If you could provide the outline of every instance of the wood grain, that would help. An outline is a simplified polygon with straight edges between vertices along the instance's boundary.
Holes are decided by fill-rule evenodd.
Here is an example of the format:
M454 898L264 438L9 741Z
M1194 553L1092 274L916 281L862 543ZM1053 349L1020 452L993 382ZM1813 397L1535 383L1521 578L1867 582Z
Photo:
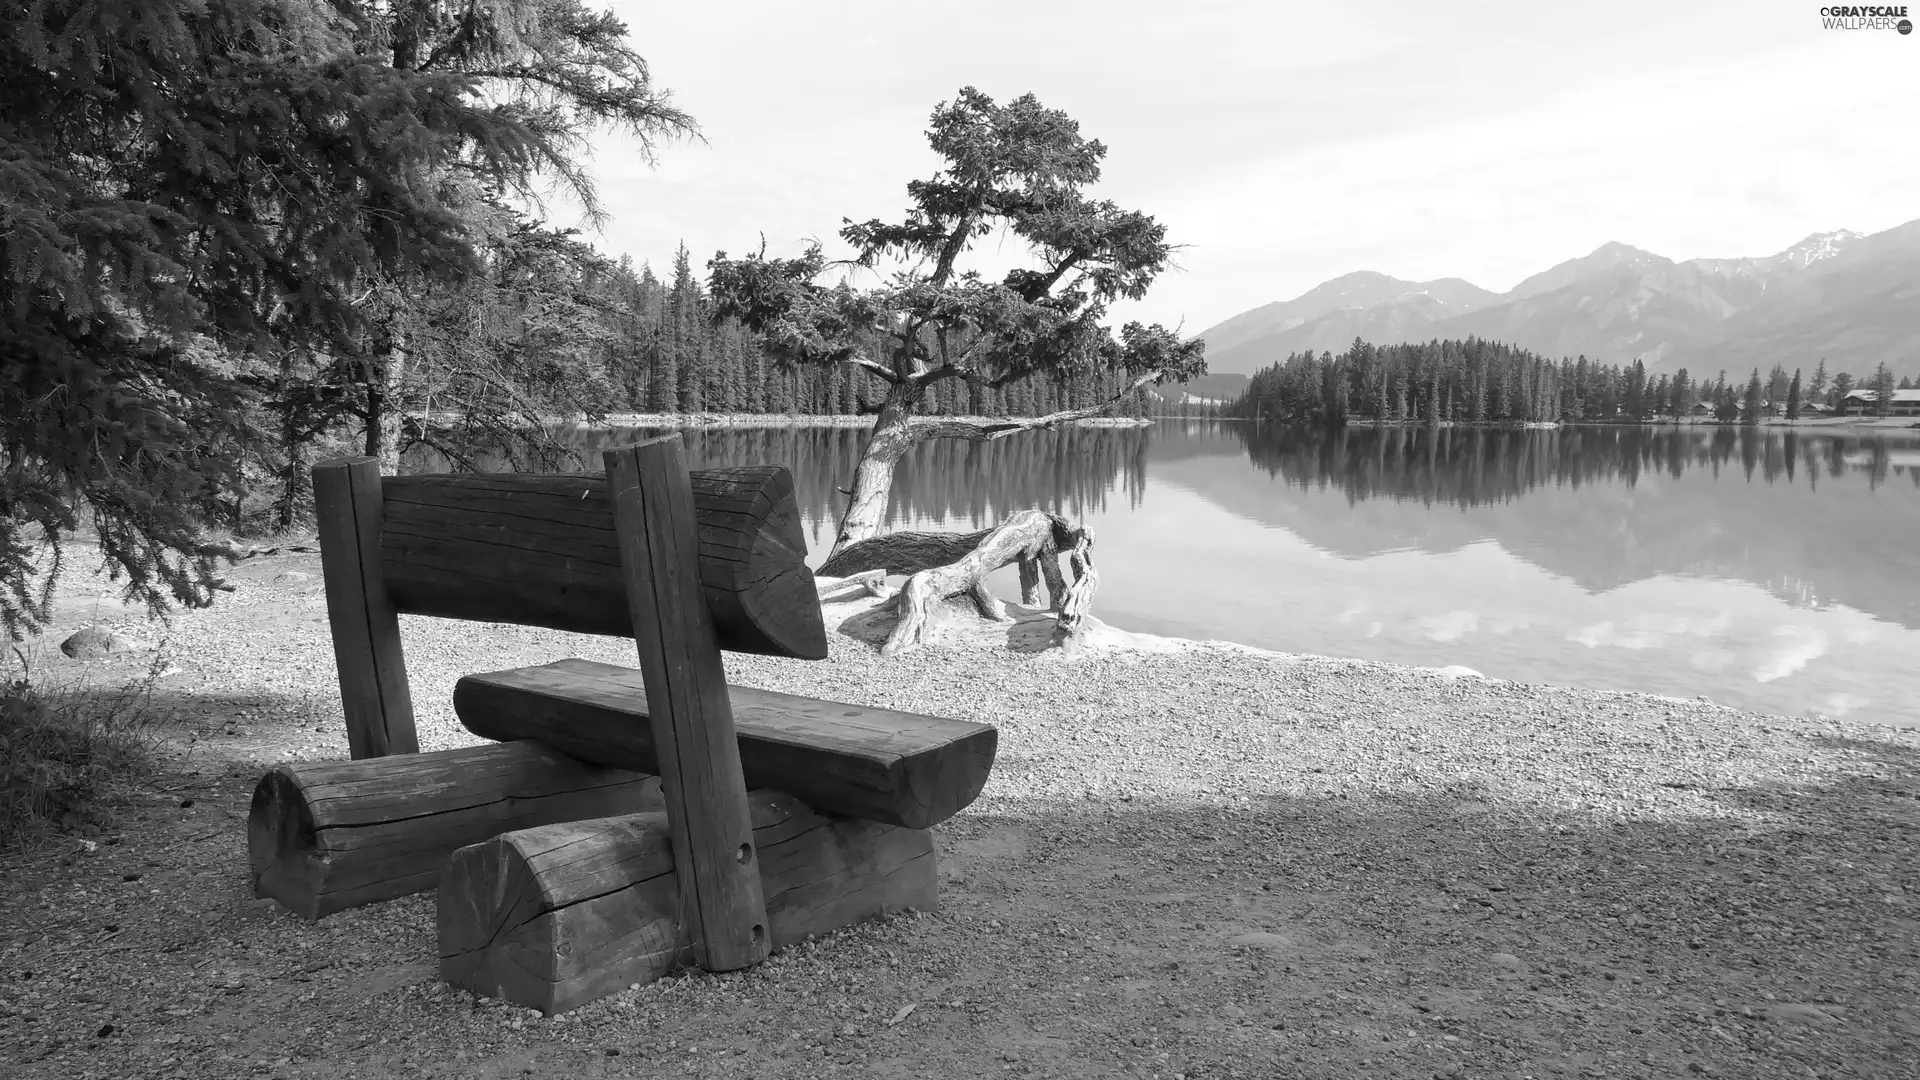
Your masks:
M377 458L355 457L320 462L311 469L326 598L351 758L360 759L419 751L396 613L385 584L378 556L383 528L383 486Z
M656 776L584 763L534 742L515 742L420 754L397 755L349 762L286 764L271 770L256 786L248 822L248 853L255 896L272 899L312 920L343 909L435 888L448 856L456 849L518 828L664 808Z
M733 686L729 694L745 785L788 792L822 812L913 828L928 828L968 806L982 790L994 764L998 731L993 726ZM652 773L658 770L644 681L637 669L570 658L549 664L465 676L454 687L454 706L461 723L477 735L496 740L535 738L580 760Z
M672 843L681 910L689 924L696 961L709 971L733 970L759 963L769 951L767 920L729 694L715 625L700 588L695 509L678 435L669 435L603 453L622 569Z
M384 481L385 528L380 535L380 567L395 608L402 613L546 627L575 632L629 637L632 626L606 478L598 475L479 474L387 477ZM822 660L827 654L827 639L815 585L804 563L806 546L790 474L780 465L704 470L682 477L680 484L691 488L697 521L698 580L722 648L737 652Z
M693 961L693 937L679 913L679 889L666 814L646 813L521 830L462 849L451 857L437 903L442 978L456 987L556 1014L634 984L648 982ZM758 790L749 799L772 947L778 948L887 912L938 907L936 860L931 833L818 814L791 796Z

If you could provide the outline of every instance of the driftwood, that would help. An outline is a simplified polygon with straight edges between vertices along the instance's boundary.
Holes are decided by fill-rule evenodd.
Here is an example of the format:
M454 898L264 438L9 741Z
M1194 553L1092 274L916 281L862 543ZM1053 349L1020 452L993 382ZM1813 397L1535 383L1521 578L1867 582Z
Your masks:
M984 529L969 533L903 531L879 535L850 546L821 565L815 572L817 577L846 577L877 571L885 575L910 575L924 569L948 565L968 555L994 530Z
M638 983L649 982L693 960L693 943L682 909L665 813L643 813L510 832L453 853L437 898L441 976L455 987L508 1000L552 1015ZM773 949L886 912L937 908L936 860L930 832L818 814L791 796L761 790L749 796L753 838Z
M745 787L784 790L822 812L923 829L951 816L975 800L990 774L997 748L997 728L987 725L733 686L728 688ZM497 740L534 739L583 761L650 773L658 771L655 738L641 671L577 658L549 664L464 676L454 687L454 708L462 724L479 736Z
M587 764L533 742L513 742L427 753L402 754L344 762L285 764L267 773L254 792L248 824L248 849L255 896L273 899L305 918L317 919L337 911L435 888L450 853L505 831L552 823L661 809L659 778L628 770Z
M845 577L816 576L815 581L818 595L822 602L851 599L856 591L864 595L885 598L889 597L894 593L886 583L887 571L881 567L858 572Z
M1029 510L1017 513L993 529L966 534L890 533L853 545L821 568L821 573L862 573L877 569L911 575L892 604L899 620L881 651L889 656L929 641L934 613L942 600L966 593L984 618L1005 622L1007 611L985 582L990 573L1011 563L1019 563L1023 604L1039 606L1041 581L1045 581L1057 621L1056 642L1065 642L1082 625L1098 583L1091 556L1093 533L1045 511ZM1070 585L1063 577L1058 559L1066 553L1074 576Z

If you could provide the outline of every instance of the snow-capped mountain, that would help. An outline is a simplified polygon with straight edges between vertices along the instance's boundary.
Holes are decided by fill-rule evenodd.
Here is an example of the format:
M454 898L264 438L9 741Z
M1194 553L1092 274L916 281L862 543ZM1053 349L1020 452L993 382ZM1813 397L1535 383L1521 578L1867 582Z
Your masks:
M1494 294L1456 278L1416 284L1369 272L1344 275L1295 299L1255 308L1205 331L1210 371L1249 373L1303 349L1340 352L1357 337L1378 344L1476 336L1509 342L1552 357L1583 355L1615 364L1640 358L1657 370L1711 370L1806 366L1825 358L1830 369L1865 371L1884 361L1898 372L1920 373L1920 220L1870 236L1844 230L1814 234L1773 256L1674 261L1622 243L1612 243L1531 276L1504 294Z

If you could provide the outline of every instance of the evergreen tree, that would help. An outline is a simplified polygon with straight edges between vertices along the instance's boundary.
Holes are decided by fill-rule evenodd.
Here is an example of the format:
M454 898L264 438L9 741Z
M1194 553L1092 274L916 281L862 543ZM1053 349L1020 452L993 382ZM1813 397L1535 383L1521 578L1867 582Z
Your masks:
M1111 302L1141 298L1172 257L1164 228L1146 215L1088 197L1084 188L1098 181L1106 147L1080 136L1076 122L1027 95L1002 106L970 86L933 112L928 140L946 164L934 178L908 185L914 205L903 223L851 222L840 231L866 269L896 258L909 267L868 290L818 284L827 264L817 244L795 260L718 256L710 264L716 316L738 316L779 354L809 370L840 365L859 367L887 384L872 433L862 453L832 555L876 534L883 522L895 465L915 444L938 438L996 439L1066 419L1058 415L999 425L915 419L933 391L952 379L999 387L1097 369L1125 370L1133 387L1188 378L1204 372L1204 345L1156 325L1126 324L1117 337L1101 323ZM1012 270L997 283L958 270L958 260L974 243L1004 227L1026 244L1037 266ZM1121 403L1117 397L1083 412L1092 413Z
M1786 407L1786 418L1791 421L1799 418L1801 410L1802 398L1801 373L1797 368L1793 374L1787 396Z
M267 460L276 441L302 443L344 416L364 422L369 449L384 451L401 409L407 326L391 316L405 299L401 285L461 283L484 268L468 212L549 172L592 194L564 150L586 125L611 120L651 137L692 130L651 86L618 21L564 0L544 0L538 53L472 4L414 2L364 8L305 0L43 0L0 10L0 379L0 624L13 640L43 625L65 538L86 518L98 533L103 559L152 610L208 604L217 584L208 525L239 526L247 469ZM526 107L524 73L542 78L540 108ZM268 463L297 476L298 458ZM43 544L53 573L39 570Z
M672 283L667 301L668 341L669 356L664 365L667 377L672 379L672 411L684 414L698 413L704 406L704 375L701 358L706 331L701 319L699 286L691 270L688 250L682 242L676 253Z
M1873 415L1884 417L1890 415L1895 388L1895 384L1890 369L1883 361L1877 367L1871 384L1874 396Z
M1776 363L1769 374L1766 392L1765 403L1771 412L1779 410L1784 401L1789 389L1789 378L1782 365Z
M1742 422L1749 425L1758 423L1761 414L1763 389L1757 367L1755 368L1749 382L1741 409Z

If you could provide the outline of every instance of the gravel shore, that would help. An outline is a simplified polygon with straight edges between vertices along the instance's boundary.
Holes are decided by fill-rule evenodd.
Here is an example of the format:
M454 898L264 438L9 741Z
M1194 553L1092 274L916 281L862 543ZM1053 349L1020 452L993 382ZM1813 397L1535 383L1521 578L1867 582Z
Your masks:
M868 603L829 606L834 654L820 664L729 656L729 678L751 686L995 723L1002 729L999 764L979 801L940 828L942 910L864 925L788 951L747 974L669 978L550 1020L444 989L436 980L432 897L374 905L309 924L249 896L243 821L254 781L275 761L346 757L317 566L302 557L253 559L217 609L175 618L155 699L177 753L164 775L127 788L96 841L0 860L0 1073L8 1077L985 1077L1920 1077L1920 961L1915 958L1920 734L1739 712L1700 702L1492 681L1466 675L1123 635L1075 656L1029 649L1037 624L973 628L938 646L883 660ZM424 749L471 743L450 712L459 675L575 656L632 664L629 643L519 628L408 618L402 624ZM86 670L101 684L145 670L149 655L80 664L56 659L51 672Z

